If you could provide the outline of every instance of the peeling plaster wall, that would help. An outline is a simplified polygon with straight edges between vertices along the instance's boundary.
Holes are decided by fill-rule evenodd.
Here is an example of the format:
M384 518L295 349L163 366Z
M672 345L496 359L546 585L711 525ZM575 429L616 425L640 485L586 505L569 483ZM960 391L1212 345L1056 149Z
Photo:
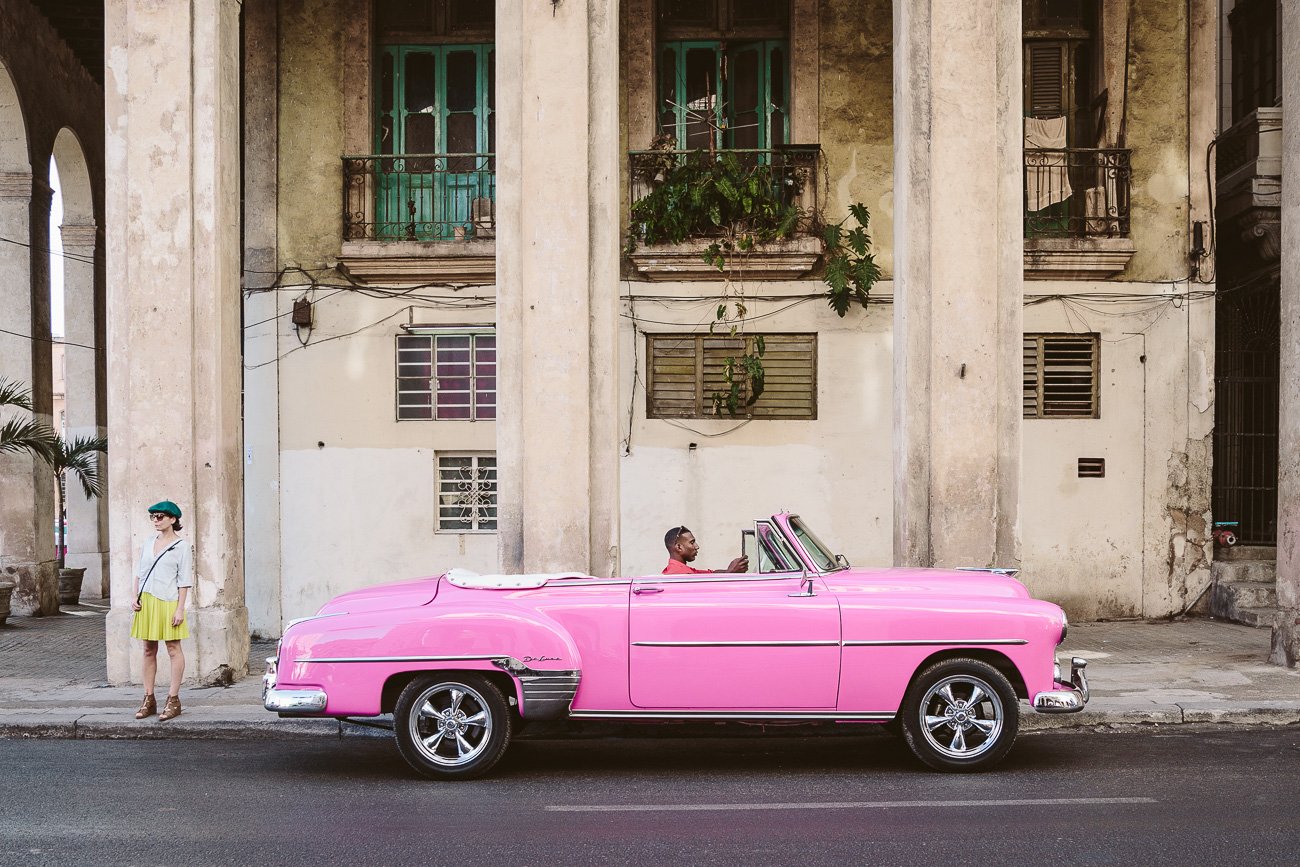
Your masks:
M1102 316L1054 302L1026 308L1025 332L1096 331L1101 337L1100 417L1096 419L1025 419L1023 428L1022 579L1034 594L1061 604L1073 619L1162 616L1182 610L1208 582L1209 471L1210 377L1205 347L1187 343L1211 309L1209 303L1153 306L1149 299L1115 304L1112 309L1124 316ZM1117 283L1071 284L1037 282L1033 292L1116 291ZM1078 478L1077 462L1080 457L1100 457L1106 460L1105 478ZM1161 284L1118 284L1134 294L1160 293Z
M892 3L887 0L869 0L865 3L848 0L821 0L819 77L820 83L820 138L830 182L825 207L827 220L843 219L850 204L861 200L871 213L871 235L878 263L887 276L893 272L893 89L892 66Z
M284 0L280 5L281 52L279 106L279 240L282 262L310 267L333 261L340 253L342 226L342 177L340 157L344 154L343 47L346 0Z
M1185 279L1188 273L1188 170L1188 24L1186 4L1154 0L1135 0L1129 73L1127 141L1132 151L1131 234L1136 250L1122 278L1127 281L1151 281ZM1204 173L1204 156L1194 169Z

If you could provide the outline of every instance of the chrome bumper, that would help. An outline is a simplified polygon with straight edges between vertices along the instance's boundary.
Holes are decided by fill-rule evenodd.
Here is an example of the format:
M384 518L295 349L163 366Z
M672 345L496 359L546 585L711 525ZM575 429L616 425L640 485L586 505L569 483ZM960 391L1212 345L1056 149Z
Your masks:
M1061 680L1058 662L1056 681L1057 686L1062 688L1041 692L1035 695L1032 703L1035 710L1041 713L1069 713L1081 711L1089 700L1089 689L1085 672L1087 661L1074 656L1071 660L1071 670L1069 684Z
M321 689L275 689L278 657L271 657L266 659L266 672L263 677L261 694L264 706L267 710L284 715L294 715L320 713L325 709L327 702L327 694Z

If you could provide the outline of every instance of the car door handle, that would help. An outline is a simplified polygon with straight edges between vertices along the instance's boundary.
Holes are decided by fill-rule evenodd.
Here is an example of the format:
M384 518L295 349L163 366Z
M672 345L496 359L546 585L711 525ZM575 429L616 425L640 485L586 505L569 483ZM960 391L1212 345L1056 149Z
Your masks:
M663 592L663 588L659 587L635 587L632 592L637 595L654 594Z

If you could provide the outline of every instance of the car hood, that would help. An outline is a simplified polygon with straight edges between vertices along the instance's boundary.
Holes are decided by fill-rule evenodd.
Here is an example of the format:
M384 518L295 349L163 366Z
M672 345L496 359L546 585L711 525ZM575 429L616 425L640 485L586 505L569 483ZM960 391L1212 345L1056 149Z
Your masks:
M431 602L437 595L440 577L424 578L370 586L344 593L331 599L319 610L318 615L372 611L422 606Z
M907 595L976 596L981 597L1024 598L1030 595L1022 583L1011 577L991 572L900 567L875 569L853 568L824 575L823 579L829 590L836 593L889 593Z

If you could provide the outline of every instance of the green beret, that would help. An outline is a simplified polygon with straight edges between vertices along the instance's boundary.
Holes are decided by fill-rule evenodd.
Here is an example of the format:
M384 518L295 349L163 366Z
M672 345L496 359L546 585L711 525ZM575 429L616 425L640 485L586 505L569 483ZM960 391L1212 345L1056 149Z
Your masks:
M169 500L163 500L149 507L148 512L153 513L162 513L170 515L179 520L182 516L180 508L173 502Z

